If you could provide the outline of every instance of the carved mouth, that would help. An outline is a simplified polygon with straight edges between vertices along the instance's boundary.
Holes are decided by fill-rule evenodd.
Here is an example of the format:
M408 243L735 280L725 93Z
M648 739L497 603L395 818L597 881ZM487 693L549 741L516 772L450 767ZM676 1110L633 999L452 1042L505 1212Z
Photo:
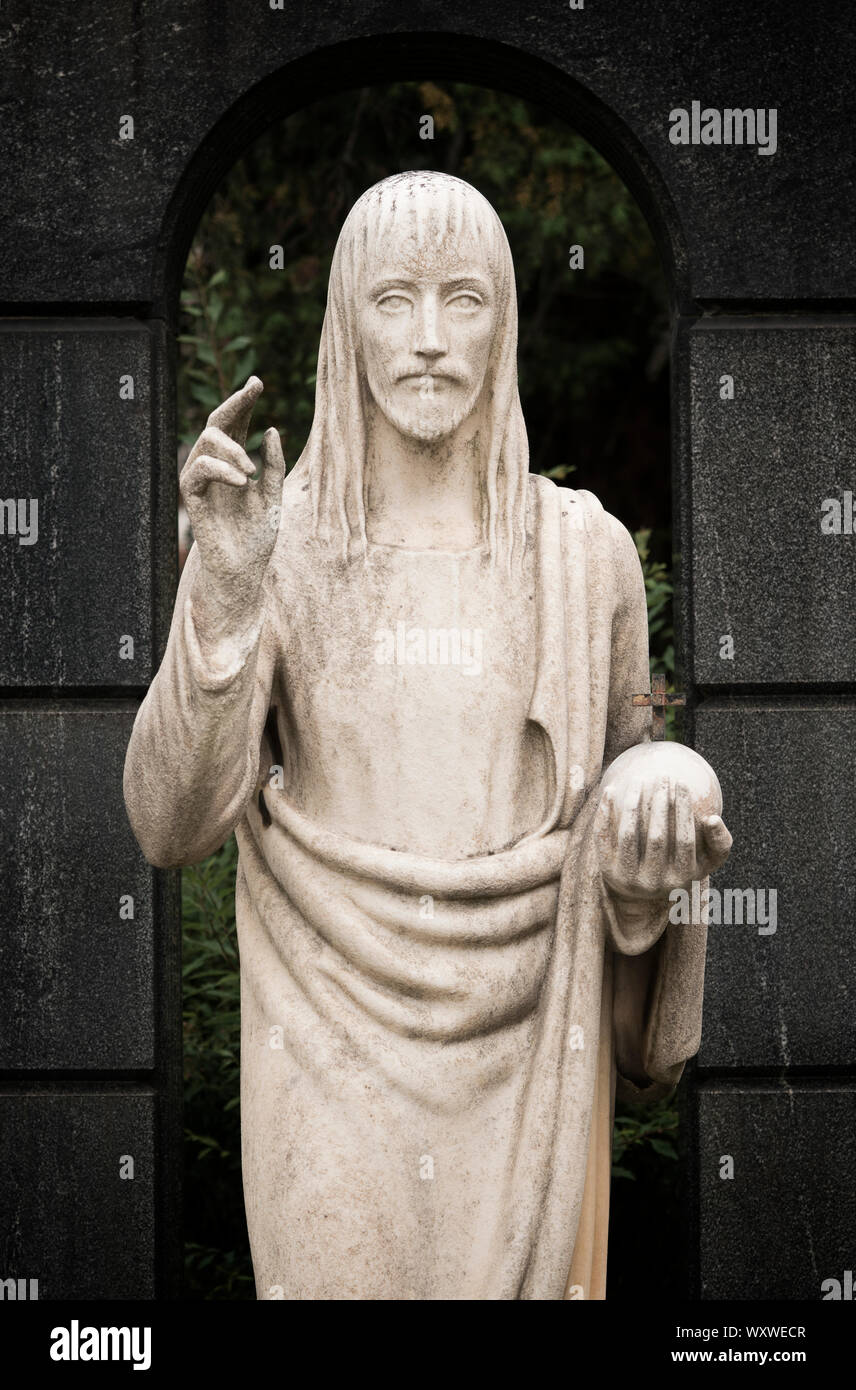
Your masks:
M423 372L418 374L409 374L399 379L399 384L406 384L415 389L420 389L430 382L430 389L434 390L444 386L456 384L457 378L447 374L427 373Z

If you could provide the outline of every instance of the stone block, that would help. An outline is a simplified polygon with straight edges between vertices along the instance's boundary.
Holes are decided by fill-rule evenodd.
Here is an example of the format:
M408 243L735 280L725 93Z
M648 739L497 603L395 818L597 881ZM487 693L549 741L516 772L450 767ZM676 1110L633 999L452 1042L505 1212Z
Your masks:
M0 684L6 687L145 687L152 676L152 470L156 449L154 335L144 324L80 320L62 323L8 321L0 324L0 432L5 448L0 516L0 586L5 596L0 627Z
M36 1280L38 1300L151 1299L155 1294L155 1099L150 1093L115 1093L2 1095L0 1103L0 1280L5 1280L26 1281L25 1291L31 1297L31 1280Z
M852 1066L856 1050L856 881L853 869L853 845L856 840L856 708L802 702L772 708L703 705L695 713L695 747L716 768L723 790L725 819L735 839L730 858L711 883L722 896L721 915L726 916L726 892L736 889L754 890L752 897L731 899L731 922L709 927L703 1033L699 1064L711 1069ZM775 931L771 931L771 891L775 893ZM756 924L746 924L751 905ZM744 921L736 922L738 906Z
M698 1154L700 1169L700 1218L701 1296L706 1299L775 1300L821 1300L835 1294L834 1279L843 1290L847 1273L856 1278L856 1204L852 1176L856 1168L856 1089L834 1085L762 1087L747 1083L738 1087L703 1089L698 1096Z
M856 675L856 467L856 328L724 328L713 325L689 333L692 458L692 579L693 678L700 687L852 683ZM720 398L722 377L733 377L734 399ZM834 523L840 509L841 531L823 531Z
M5 791L0 806L0 899L4 907L0 949L0 1069L139 1070L154 1066L153 872L144 860L127 821L122 794L122 770L135 711L105 706L83 709L24 708L7 705L0 709L0 783Z

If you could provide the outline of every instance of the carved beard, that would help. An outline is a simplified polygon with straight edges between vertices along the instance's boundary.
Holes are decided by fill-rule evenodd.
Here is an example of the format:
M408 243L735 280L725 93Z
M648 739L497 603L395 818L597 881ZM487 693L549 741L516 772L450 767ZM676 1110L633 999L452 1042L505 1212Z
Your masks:
M457 397L454 405L450 407L448 392L438 392L432 397L422 397L418 390L412 390L413 402L403 407L400 395L393 396L375 378L374 372L367 372L365 380L369 397L376 407L400 434L426 444L434 444L452 435L472 413L478 404L484 385L484 376L462 397Z

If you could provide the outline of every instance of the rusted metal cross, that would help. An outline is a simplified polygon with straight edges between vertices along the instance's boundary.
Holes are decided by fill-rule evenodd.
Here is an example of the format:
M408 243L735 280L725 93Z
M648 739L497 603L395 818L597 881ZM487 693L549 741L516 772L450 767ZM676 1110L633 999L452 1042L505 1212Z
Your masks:
M665 706L683 706L686 702L684 694L666 694L666 678L664 674L658 673L651 676L651 694L636 694L631 697L633 706L652 706L652 739L657 740L665 740Z

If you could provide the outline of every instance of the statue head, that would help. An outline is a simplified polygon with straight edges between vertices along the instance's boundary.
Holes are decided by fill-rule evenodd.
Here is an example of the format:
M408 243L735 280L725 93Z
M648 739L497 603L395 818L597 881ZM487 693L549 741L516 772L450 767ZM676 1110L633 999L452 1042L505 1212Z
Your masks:
M500 238L503 234L496 215L474 189L467 197L460 182L435 175L414 179L406 177L378 187L357 204L351 215L361 252L356 289L356 326L359 355L371 401L398 432L429 445L451 436L472 413L483 394L498 310L505 292Z
M340 538L346 555L353 540L366 547L364 478L367 426L375 409L402 435L429 448L451 437L476 409L480 414L478 465L482 471L483 524L492 557L503 551L509 566L525 547L525 505L528 447L517 387L517 313L513 266L507 239L496 212L476 189L451 175L414 171L383 180L361 196L347 217L334 252L319 354L314 423L300 463L310 474L316 531Z

